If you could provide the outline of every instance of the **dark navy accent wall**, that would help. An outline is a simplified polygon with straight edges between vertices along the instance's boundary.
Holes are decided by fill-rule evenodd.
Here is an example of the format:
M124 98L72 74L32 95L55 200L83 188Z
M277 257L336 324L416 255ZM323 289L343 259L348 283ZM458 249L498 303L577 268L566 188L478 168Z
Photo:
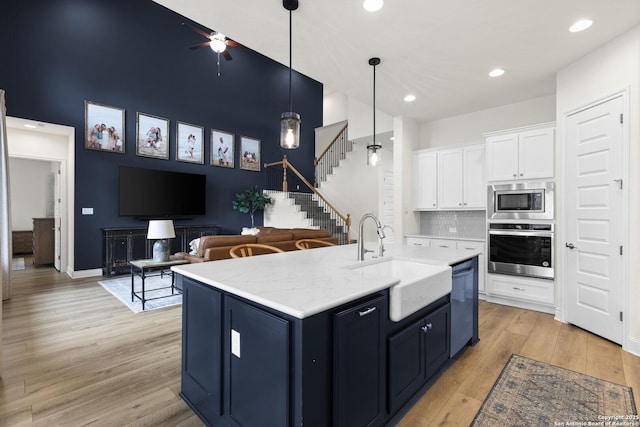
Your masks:
M249 217L231 209L233 195L251 185L265 186L266 172L240 170L238 157L240 135L261 139L262 163L281 160L284 154L313 183L314 129L322 125L322 84L298 73L293 73L293 109L302 115L301 148L289 152L279 147L279 122L281 113L288 110L288 68L249 49L231 48L232 61L221 60L221 76L216 76L216 55L208 48L192 51L187 48L205 40L180 24L187 19L149 0L3 0L0 9L0 87L6 91L7 115L75 127L75 270L98 268L102 265L101 227L146 226L141 220L118 216L118 170L120 165L207 174L207 214L181 223L222 225L222 233L235 234L250 223ZM85 149L84 100L126 109L125 155ZM137 111L170 119L170 160L137 157L135 141ZM205 165L176 161L176 121L203 126L205 130ZM235 169L209 166L211 128L235 133L236 143ZM82 207L93 207L95 215L81 216ZM283 26L288 25L287 16L283 11Z

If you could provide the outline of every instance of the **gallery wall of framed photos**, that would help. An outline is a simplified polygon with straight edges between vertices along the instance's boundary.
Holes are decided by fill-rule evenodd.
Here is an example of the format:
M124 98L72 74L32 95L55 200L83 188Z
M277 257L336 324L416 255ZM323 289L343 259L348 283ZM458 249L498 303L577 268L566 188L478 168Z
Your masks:
M10 0L0 15L0 36L12 43L0 43L0 54L8 67L0 67L0 81L6 93L7 115L70 126L76 128L75 159L75 243L75 270L100 268L102 262L101 229L107 227L141 227L142 221L118 215L118 170L121 165L203 174L207 176L206 216L186 220L188 224L213 223L220 225L222 234L234 234L242 229L244 217L232 209L232 195L252 185L264 187L266 178L264 163L278 161L285 155L309 180L313 181L314 129L322 125L322 84L293 70L293 107L302 116L301 147L296 150L284 150L279 147L280 114L288 109L288 68L246 47L231 49L232 61L221 59L219 77L217 73L216 56L210 49L189 50L190 46L201 42L198 35L182 26L183 22L208 29L150 0L132 2L107 0L66 0L62 3L37 0L22 3ZM93 208L93 215L82 215L82 208ZM243 164L240 156L245 151L250 153ZM46 33L46 44L40 35Z

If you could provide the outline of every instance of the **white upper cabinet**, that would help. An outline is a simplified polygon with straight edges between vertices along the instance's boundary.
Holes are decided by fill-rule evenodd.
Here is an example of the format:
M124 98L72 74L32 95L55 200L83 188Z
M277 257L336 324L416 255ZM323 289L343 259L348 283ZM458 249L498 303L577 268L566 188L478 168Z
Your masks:
M486 140L487 160L487 181L495 181L528 180L554 177L554 127L542 127L522 131L488 136Z
M457 148L438 151L438 209L485 209L486 203L485 160L485 144L479 144Z
M437 207L437 153L434 151L427 152L421 151L413 152L412 173L413 171L413 204L414 210L435 210Z
M465 208L471 208L486 209L487 198L486 195L487 188L486 183L486 163L485 144L479 144L463 148L463 176L464 182L463 187Z

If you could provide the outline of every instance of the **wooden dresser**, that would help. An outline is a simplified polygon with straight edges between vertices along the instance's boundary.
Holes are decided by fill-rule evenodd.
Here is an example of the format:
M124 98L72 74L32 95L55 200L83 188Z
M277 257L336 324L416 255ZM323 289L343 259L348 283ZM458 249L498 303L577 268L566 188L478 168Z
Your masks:
M33 243L32 230L16 230L12 232L12 245L13 255L32 254L32 249Z
M54 264L54 248L55 242L54 227L55 225L54 218L33 218L33 264L35 265Z

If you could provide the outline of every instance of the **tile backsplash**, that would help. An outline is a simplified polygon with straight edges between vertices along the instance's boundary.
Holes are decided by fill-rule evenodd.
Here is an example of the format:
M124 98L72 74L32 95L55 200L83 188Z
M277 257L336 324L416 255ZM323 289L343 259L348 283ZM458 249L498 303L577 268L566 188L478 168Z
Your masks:
M427 212L421 212L420 225L421 234L445 237L472 238L486 239L486 211L429 211Z

